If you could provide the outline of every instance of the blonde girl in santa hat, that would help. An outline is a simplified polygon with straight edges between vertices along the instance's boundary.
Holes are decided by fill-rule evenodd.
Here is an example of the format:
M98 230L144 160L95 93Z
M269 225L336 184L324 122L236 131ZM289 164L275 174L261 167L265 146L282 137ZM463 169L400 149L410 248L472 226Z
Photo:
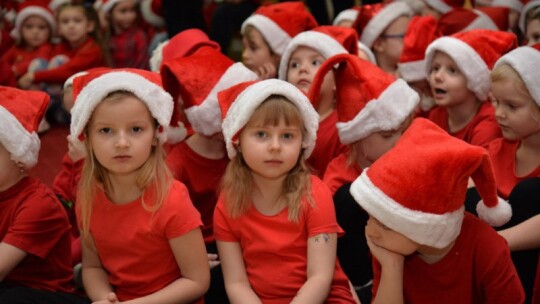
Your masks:
M77 217L79 221L82 239L82 277L85 290L91 300L97 303L114 303L132 300L142 303L191 303L201 299L209 285L209 270L202 236L200 215L194 207L183 184L173 179L165 163L161 144L165 139L164 128L168 126L173 108L172 97L162 89L159 74L142 70L130 69L103 69L74 78L75 104L72 109L71 137L78 140L77 144L84 145L87 156L83 167L77 200Z
M335 258L337 237L341 230L336 221L330 191L317 177L311 175L305 161L313 151L318 123L318 116L305 95L291 84L280 80L271 79L258 82L251 82L239 84L219 93L219 102L225 116L222 127L228 154L231 159L222 182L222 191L214 213L214 229L228 296L232 303L354 303L348 281Z
M42 92L24 91L9 87L0 87L0 165L1 169L0 178L0 303L37 303L86 304L90 301L74 294L75 290L72 284L73 272L71 265L70 234L70 224L65 210L54 194L45 184L29 175L28 171L37 163L40 146L40 142L36 130L49 102L49 96Z

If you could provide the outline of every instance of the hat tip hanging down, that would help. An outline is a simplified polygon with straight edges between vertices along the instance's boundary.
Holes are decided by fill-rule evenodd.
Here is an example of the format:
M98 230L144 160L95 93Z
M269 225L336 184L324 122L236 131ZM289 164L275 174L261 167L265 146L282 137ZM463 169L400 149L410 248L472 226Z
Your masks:
M484 200L480 200L476 208L479 217L487 223L495 227L499 227L505 224L509 221L512 216L512 209L510 204L505 200L497 196L497 205L490 207L486 206Z

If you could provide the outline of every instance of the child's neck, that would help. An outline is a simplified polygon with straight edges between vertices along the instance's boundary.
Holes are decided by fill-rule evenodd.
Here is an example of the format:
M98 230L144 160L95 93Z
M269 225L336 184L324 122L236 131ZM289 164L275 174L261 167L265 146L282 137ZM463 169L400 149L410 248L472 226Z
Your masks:
M15 185L19 182L25 177L27 176L27 173L23 170L18 169L20 168L15 168L11 173L7 173L9 174L5 179L5 183L0 183L0 193L9 189ZM7 171L8 168L3 169Z
M455 243L455 241L453 241L447 246L441 249L436 248L427 246L422 246L417 250L419 258L421 259L428 264L434 264L438 262L444 258L453 247Z
M225 157L225 146L223 142L219 140L203 136L197 133L195 133L186 140L186 144L195 152L201 156L210 159L218 160Z
M397 68L397 64L394 62L392 62L386 58L386 56L377 55L376 53L376 58L377 64L382 70L392 75L396 75Z
M141 196L142 190L137 186L136 181L136 174L130 174L121 176L117 175L110 175L110 179L112 186L111 192L107 193L110 200L114 203L119 205L129 203L135 200Z
M282 197L283 185L285 178L285 176L282 178L274 180L270 180L261 178L253 174L254 188L252 195L252 200L255 207L259 212L265 215L270 216L277 214L283 210L284 206L281 199Z
M459 104L452 106L447 107L448 117L448 124L450 133L456 132L462 129L470 123L473 119L477 113L479 108L480 108L481 104L476 98L472 98Z
M518 177L522 177L526 176L535 170L540 164L540 131L537 132L522 139L518 148L516 152L516 159L515 172Z

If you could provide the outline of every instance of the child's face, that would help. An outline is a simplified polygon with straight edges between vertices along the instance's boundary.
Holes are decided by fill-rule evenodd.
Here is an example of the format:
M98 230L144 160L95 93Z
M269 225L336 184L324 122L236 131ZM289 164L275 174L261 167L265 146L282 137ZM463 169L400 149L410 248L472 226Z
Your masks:
M383 224L375 218L370 215L365 229L366 237L370 239L374 244L385 249L402 255L407 256L417 251L420 246L415 242L400 233L393 230L389 228Z
M58 18L58 27L59 35L66 39L72 47L76 47L83 43L87 38L89 34L93 31L94 27L94 23L87 18L82 7L66 7L60 11Z
M300 156L302 145L302 133L299 126L293 125L287 126L282 118L277 126L271 125L262 126L259 122L253 121L249 121L240 134L239 139L239 148L246 163L251 170L254 178L261 178L267 180L277 180L285 177L295 166Z
M527 45L533 45L540 42L540 19L533 19L527 23L526 29L526 33Z
M144 103L135 97L129 96L117 96L104 100L95 108L88 126L88 139L92 150L98 162L108 170L111 175L122 176L127 176L135 174L142 165L146 162L150 155L152 148L157 142L153 120L148 109Z
M21 37L25 44L25 46L33 49L38 47L47 42L51 36L51 30L49 25L47 21L43 18L39 16L30 16L23 21L21 28Z
M74 104L73 91L73 87L71 86L67 86L63 91L63 104L64 108L68 111L70 111Z
M531 135L540 133L540 109L531 96L520 90L516 90L516 85L513 79L497 81L492 83L492 99L495 110L495 116L505 138L511 140L519 140L527 137Z
M21 174L20 169L16 164L11 158L11 154L6 150L4 146L0 142L0 168L3 168L0 171L0 192L4 191L11 187Z
M445 53L437 51L433 58L430 72L428 77L433 96L437 105L446 107L460 104L472 98L475 98L474 93L467 88L467 78L461 71L453 59Z
M398 63L403 50L403 42L406 30L411 18L407 16L400 16L390 24L380 36L374 44L373 48L375 52L379 58L383 57L385 62L387 62L392 65L396 65Z
M308 92L315 75L317 72L320 66L325 60L323 56L312 48L303 46L299 46L291 55L288 66L287 75L287 81L305 93ZM333 74L328 72L325 78L325 82L333 81ZM332 79L326 79L330 76Z
M112 8L111 13L111 17L112 23L116 30L124 31L130 29L135 23L137 16L137 6L135 0L125 0L121 1Z
M245 34L242 39L243 46L242 61L246 67L255 72L259 71L259 68L266 64L272 64L277 67L279 61L279 57L272 53L271 49L264 39L261 33L256 29L251 27L246 30Z

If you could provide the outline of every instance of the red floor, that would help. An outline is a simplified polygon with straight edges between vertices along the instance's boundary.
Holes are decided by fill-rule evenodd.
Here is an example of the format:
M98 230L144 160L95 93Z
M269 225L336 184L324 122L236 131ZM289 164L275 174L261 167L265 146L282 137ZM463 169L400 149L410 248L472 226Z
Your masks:
M67 142L66 138L69 133L69 127L61 125L53 125L50 130L40 134L41 146L38 163L30 172L31 175L40 179L47 185L51 186L55 176L59 172L62 159L67 150Z

